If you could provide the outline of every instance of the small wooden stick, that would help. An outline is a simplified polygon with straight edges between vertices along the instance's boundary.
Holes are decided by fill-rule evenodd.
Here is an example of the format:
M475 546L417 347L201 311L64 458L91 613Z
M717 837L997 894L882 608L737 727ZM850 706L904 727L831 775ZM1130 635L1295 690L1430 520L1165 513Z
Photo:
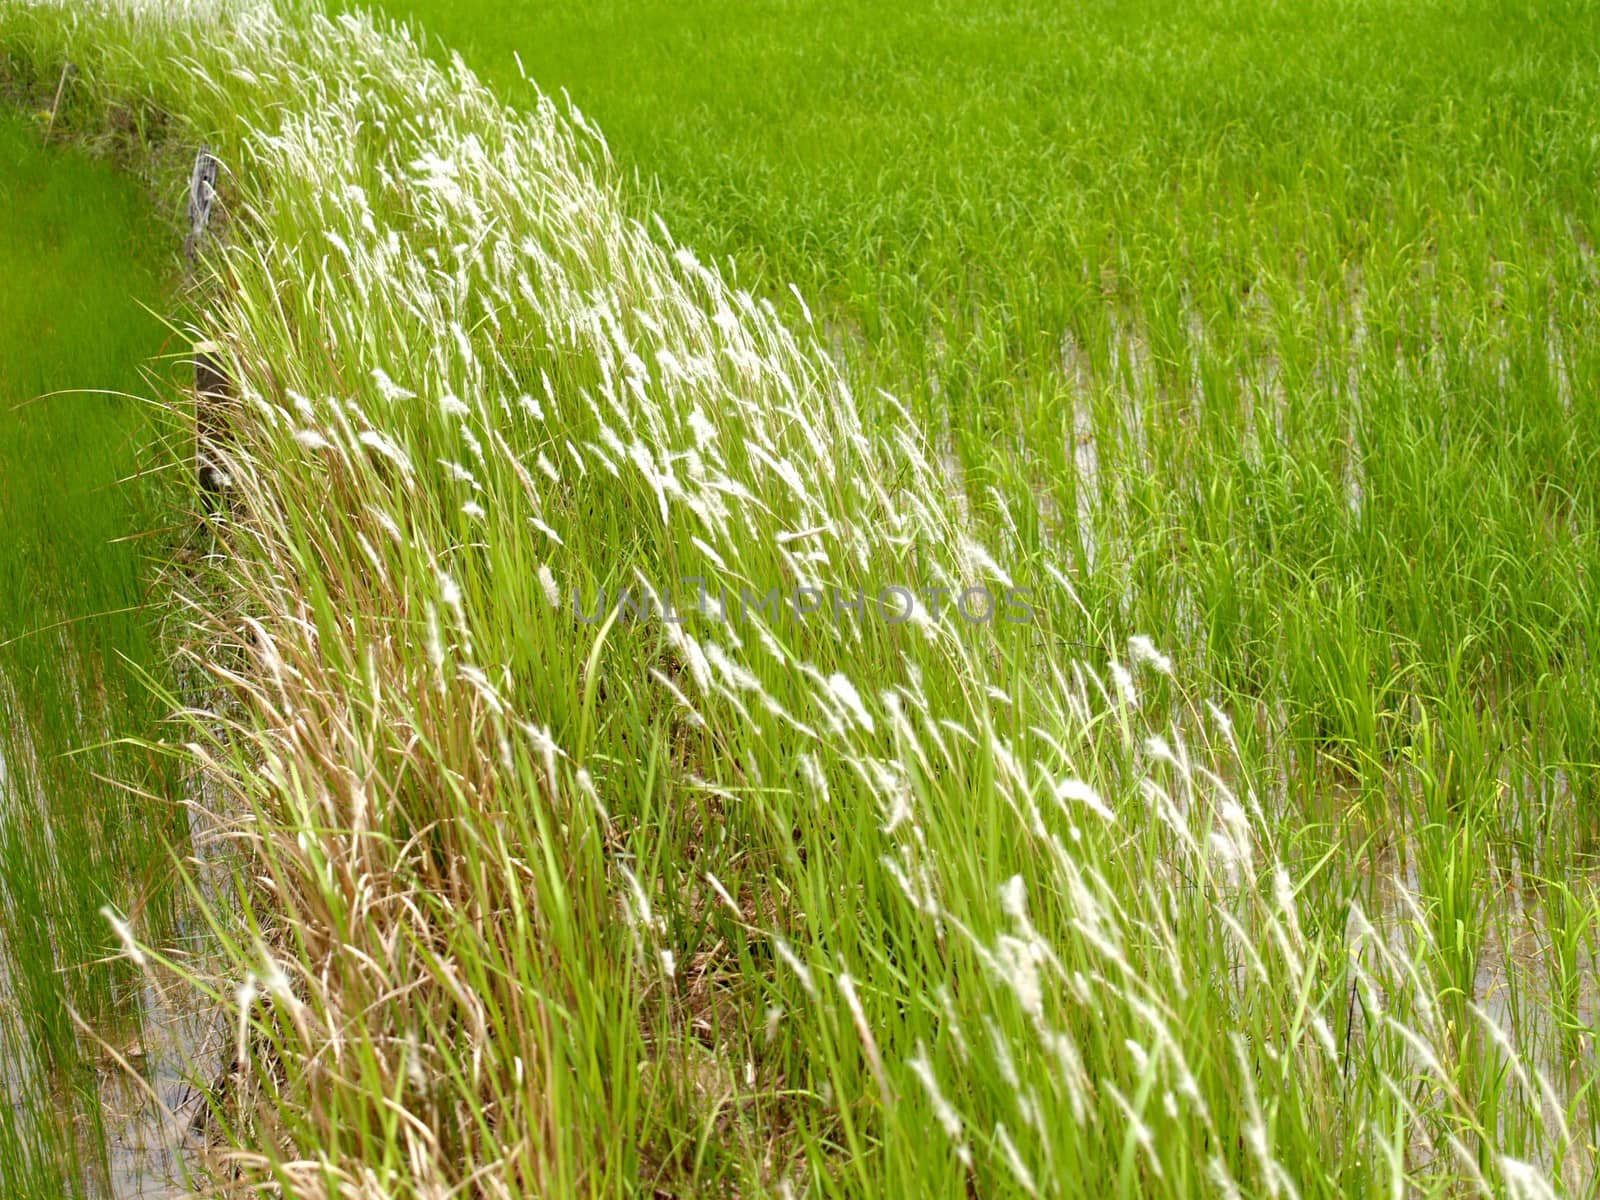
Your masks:
M64 91L65 85L70 76L76 73L76 67L69 61L64 63L63 68L51 108L44 138L48 141L53 131L53 127Z
M211 342L200 342L194 348L196 407L196 476L208 510L214 515L219 509L229 482L226 473L217 459L227 422L223 412L233 398L233 388L224 368L220 347Z

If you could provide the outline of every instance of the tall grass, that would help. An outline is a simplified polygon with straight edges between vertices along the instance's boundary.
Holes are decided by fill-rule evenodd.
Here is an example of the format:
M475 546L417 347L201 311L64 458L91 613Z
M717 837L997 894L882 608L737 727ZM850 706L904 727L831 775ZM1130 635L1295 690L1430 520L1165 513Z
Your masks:
M1023 440L1055 470L1054 512L1087 514L1073 552L1045 527L1027 466L952 479L926 414L885 396L859 403L821 328L791 323L631 212L605 144L580 115L544 99L511 111L461 63L437 66L401 30L308 7L32 4L0 3L0 53L32 79L80 65L69 125L208 140L229 169L231 230L195 331L220 345L238 384L222 562L191 599L220 700L192 717L191 749L237 812L238 910L212 912L234 973L214 982L236 1021L238 1062L214 1114L246 1177L304 1195L729 1193L871 1195L1548 1193L1594 1188L1583 985L1555 1004L1514 946L1530 921L1558 980L1581 976L1594 897L1575 874L1517 908L1489 903L1508 865L1530 880L1573 840L1584 750L1585 592L1559 593L1587 561L1579 390L1450 415L1405 401L1461 370L1460 395L1548 359L1487 356L1495 322L1439 319L1459 340L1389 356L1398 318L1383 293L1337 329L1385 352L1357 356L1358 410L1333 362L1199 335L1173 287L1146 299L1162 322L1105 306L1101 338L1079 338L1085 386L1056 394ZM877 613L883 588L1029 588L1030 621ZM1441 675L1417 673L1397 652L1422 635L1371 619L1379 582L1444 622ZM1509 696L1568 740L1539 740L1543 807L1479 698ZM1280 702L1225 711L1190 683L1193 597L1218 608L1200 663ZM723 620L681 605L686 578L790 601ZM1310 346L1326 313L1288 289L1266 310ZM1537 446L1561 449L1544 510L1519 506ZM1530 691L1487 670L1533 643L1551 655ZM1354 419L1365 454L1302 455L1289 429L1337 443ZM1448 641L1471 598L1494 613L1488 640ZM1342 536L1367 549L1373 577L1327 567ZM625 588L635 614L591 620L595 596ZM1408 533L1438 537L1418 569L1395 566ZM1067 468L1080 404L1095 470ZM636 602L663 585L676 590L681 624ZM1188 412L1190 358L1218 405ZM1207 479L1200 434L1238 449ZM1454 480L1436 528L1418 517L1442 480ZM1277 377L1295 405L1230 381ZM1560 341L1567 378L1586 367L1577 337ZM1370 823L1343 822L1342 793Z
M144 389L141 367L161 347L162 325L142 306L161 295L160 230L137 183L80 152L40 147L45 124L7 113L0 126L0 528L0 817L0 1086L7 1117L0 1125L0 1191L17 1196L107 1194L114 1179L135 1180L146 1167L110 1146L141 1128L119 1113L139 1091L123 1087L104 1046L160 1073L166 1048L144 979L114 955L115 942L98 910L137 912L152 936L169 937L176 888L171 859L186 828L180 807L167 798L171 767L113 742L131 734L149 738L164 714L146 682L160 671L151 557L165 495L155 464L166 422L132 394Z

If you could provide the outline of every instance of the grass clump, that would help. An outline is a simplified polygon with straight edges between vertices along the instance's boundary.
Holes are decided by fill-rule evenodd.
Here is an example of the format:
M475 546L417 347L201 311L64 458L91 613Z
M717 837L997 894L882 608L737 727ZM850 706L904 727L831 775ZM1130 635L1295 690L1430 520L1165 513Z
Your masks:
M1594 1119L1569 1028L1534 994L1503 1005L1479 964L1518 927L1476 884L1501 866L1462 814L1487 819L1494 731L1458 701L1484 678L1463 656L1460 692L1427 693L1369 623L1367 588L1319 568L1318 538L1380 536L1341 512L1388 512L1434 455L1497 454L1490 441L1399 413L1377 430L1421 447L1381 489L1383 463L1365 458L1354 510L1344 459L1300 458L1272 436L1280 412L1160 422L1186 372L1170 290L1166 325L1089 344L1090 387L1053 408L1060 510L1104 517L1073 564L1046 540L1026 477L958 488L923 413L886 396L862 404L817 327L795 324L632 214L605 145L578 114L546 100L510 111L459 61L442 68L389 25L297 7L0 5L0 52L36 78L80 64L79 128L151 107L215 147L239 192L197 331L219 345L239 386L220 579L196 607L223 702L193 716L192 751L232 800L248 867L235 912L218 911L241 1069L216 1113L247 1178L300 1195L744 1194L901 1195L1453 1193L1590 1189ZM1346 778L1375 811L1391 787L1417 835L1351 851L1277 778L1276 731L1209 703L1162 651L1193 631L1129 600L1183 589L1223 604L1234 554L1303 600L1282 615L1283 655L1246 635L1216 670L1282 678L1294 741L1348 747ZM953 602L879 612L875 599L895 586L949 596L1027 588L1031 620L970 621ZM1199 462L1195 428L1256 438L1205 493L1164 488L1157 464ZM1583 885L1551 907L1551 961L1583 956ZM698 577L713 595L752 593L735 620L658 601ZM1422 386L1405 356L1361 374L1363 398ZM1083 401L1095 469L1068 472L1064 433ZM1493 594L1510 637L1535 628L1521 587ZM1215 589L1163 566L1175 540L1212 565ZM589 620L594 597L627 588L633 613ZM1341 654L1296 652L1333 629ZM1578 640L1558 624L1548 643L1575 657Z

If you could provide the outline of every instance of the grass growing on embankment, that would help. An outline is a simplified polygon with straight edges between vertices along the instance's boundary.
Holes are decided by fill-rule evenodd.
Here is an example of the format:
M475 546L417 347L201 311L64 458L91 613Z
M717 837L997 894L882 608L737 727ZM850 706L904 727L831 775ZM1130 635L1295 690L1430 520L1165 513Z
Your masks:
M1479 743L1503 638L1541 629L1582 722L1587 593L1497 591L1529 607L1475 627L1447 703L1408 687L1403 723L1359 704L1395 664L1374 654L1365 583L1319 577L1325 533L1430 533L1415 514L1449 463L1449 546L1506 513L1506 541L1475 562L1493 581L1551 538L1542 579L1569 582L1586 566L1583 308L1558 309L1564 390L1527 294L1505 286L1505 325L1474 320L1472 235L1411 281L1462 303L1388 355L1411 292L1347 291L1267 271L1265 317L1279 341L1192 336L1175 286L1105 307L1034 449L1058 486L1056 521L1078 512L1067 432L1083 398L1099 472L1080 562L1063 559L1020 466L964 516L913 413L858 406L811 329L791 333L761 305L633 222L601 146L550 104L515 117L464 73L442 73L393 36L303 13L199 19L155 6L80 15L11 2L0 47L39 79L72 57L86 81L71 118L89 129L134 105L166 111L218 146L247 202L201 327L224 346L243 391L228 579L238 606L211 628L226 646L232 722L197 713L199 747L240 804L255 877L232 948L249 1103L229 1102L246 1168L303 1192L420 1195L439 1185L488 1194L761 1191L851 1195L1340 1194L1593 1187L1586 960L1595 908L1581 878L1535 887L1575 846L1582 724L1535 761L1552 802L1495 803L1524 777ZM692 575L750 591L1015 583L1034 588L1033 622L885 621L871 611L763 612L749 619L583 623L568 596ZM1184 653L1196 631L1169 607L1186 585L1213 603L1239 566L1297 589L1256 591L1268 628L1300 627L1345 658L1271 640L1202 659L1255 671L1308 727L1228 720L1133 631ZM1305 745L1346 746L1350 776L1379 769L1368 810L1416 865L1393 883L1383 856L1318 829L1321 771L1281 787L1275 771ZM1409 584L1456 619L1483 610L1481 578L1454 568ZM1563 451L1542 508L1519 507L1539 444ZM1173 547L1211 547L1218 579L1157 571ZM1494 904L1505 843L1521 855L1524 904ZM1482 411L1530 440L1488 438ZM1531 935L1538 960L1500 954Z
M137 1091L101 1076L109 1065L95 1040L98 1035L141 1062L159 1062L164 1038L146 1027L144 980L125 962L107 959L115 943L98 910L109 904L167 936L173 878L171 854L186 826L176 805L160 795L166 773L141 754L105 745L114 738L150 735L163 714L141 674L161 675L150 546L167 496L154 473L162 422L148 400L142 370L162 346L164 329L146 307L162 295L170 240L136 181L80 151L42 146L43 119L0 112L0 536L0 919L0 1093L8 1110L0 1126L0 1191L17 1196L106 1195L112 1178L127 1182L141 1165L107 1150L107 1131L128 1134L117 1113ZM73 1013L95 1032L80 1036Z

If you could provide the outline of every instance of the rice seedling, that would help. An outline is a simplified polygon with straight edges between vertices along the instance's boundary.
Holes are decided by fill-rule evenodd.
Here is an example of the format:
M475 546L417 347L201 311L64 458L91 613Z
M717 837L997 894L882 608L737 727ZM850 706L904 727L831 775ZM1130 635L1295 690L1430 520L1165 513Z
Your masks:
M1344 32L1262 5L1263 30L1218 36L1203 5L1158 29L1122 12L1007 22L874 11L867 50L975 39L945 91L951 128L991 153L942 160L892 94L917 79L843 58L865 119L834 124L948 176L871 179L846 171L731 202L738 173L703 171L700 207L667 160L641 189L585 116L521 84L499 93L386 21L302 5L1 2L0 60L41 90L72 60L81 74L56 120L75 138L118 137L159 184L178 144L210 144L225 168L225 241L209 251L192 324L236 381L216 556L180 597L212 687L181 735L227 825L238 886L206 907L226 969L197 979L227 1010L232 1062L212 1092L211 1131L246 1182L300 1195L818 1194L861 1195L1584 1193L1594 1190L1591 1066L1552 1052L1546 1000L1497 998L1535 968L1487 949L1512 940L1502 844L1536 869L1579 843L1591 760L1592 476L1588 245L1585 10L1525 16L1511 59L1481 25L1425 12ZM135 950L156 977L199 975L136 923ZM1558 914L1548 935L1566 948L1583 921Z

